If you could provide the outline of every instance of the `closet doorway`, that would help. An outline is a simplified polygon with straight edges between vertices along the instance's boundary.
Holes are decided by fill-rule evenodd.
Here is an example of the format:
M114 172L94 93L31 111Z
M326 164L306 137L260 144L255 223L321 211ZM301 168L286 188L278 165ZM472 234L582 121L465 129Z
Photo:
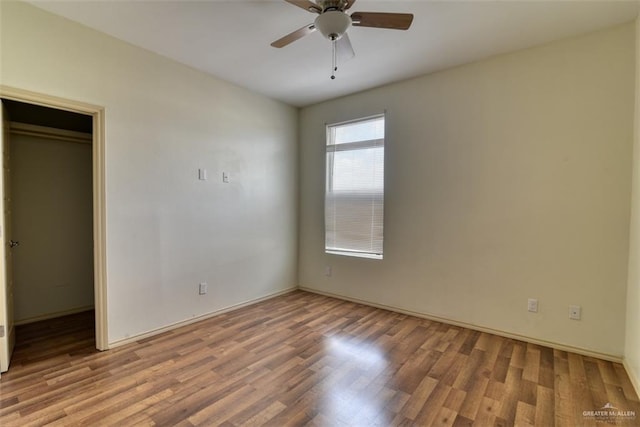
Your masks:
M4 232L2 236L4 253L0 305L0 321L4 334L0 335L0 372L9 369L11 352L15 341L15 325L31 323L95 309L95 332L96 349L107 350L106 317L104 278L104 214L103 145L102 134L103 110L97 107L3 88L2 99L4 184L3 189ZM5 96L7 90L13 96Z

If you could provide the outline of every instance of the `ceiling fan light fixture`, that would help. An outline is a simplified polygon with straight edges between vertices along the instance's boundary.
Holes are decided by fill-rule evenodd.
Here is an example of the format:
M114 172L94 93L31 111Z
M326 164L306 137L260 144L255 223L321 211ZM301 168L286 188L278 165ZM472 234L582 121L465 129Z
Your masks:
M351 18L345 13L341 11L335 10L333 11L327 11L319 15L315 20L314 24L316 29L320 31L322 35L330 40L337 40L344 35L351 25Z

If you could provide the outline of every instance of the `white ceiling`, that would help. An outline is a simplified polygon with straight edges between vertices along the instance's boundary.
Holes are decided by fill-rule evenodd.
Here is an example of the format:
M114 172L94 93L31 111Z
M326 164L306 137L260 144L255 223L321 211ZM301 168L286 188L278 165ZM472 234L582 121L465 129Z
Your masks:
M239 85L296 106L303 106L495 55L597 30L633 20L638 15L640 0L619 1L615 0L593 1L571 0L432 1L424 0L402 1L357 0L350 11L410 12L415 15L412 27L408 31L386 30L359 27L348 30L357 57L339 65L336 80L331 80L331 44L317 32L281 49L272 48L269 43L313 21L316 15L280 0L195 1L191 0L161 1L32 0L34 5Z

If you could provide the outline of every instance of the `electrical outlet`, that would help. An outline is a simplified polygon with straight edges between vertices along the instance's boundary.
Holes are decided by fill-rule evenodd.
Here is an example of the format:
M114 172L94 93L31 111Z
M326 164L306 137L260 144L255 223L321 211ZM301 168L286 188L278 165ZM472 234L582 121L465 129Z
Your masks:
M324 273L326 277L331 277L332 275L332 267L330 266L325 266L325 268Z
M528 311L531 312L537 313L538 311L538 300L536 299L531 298L529 299L528 300Z
M577 305L569 305L569 318L573 320L581 320L581 307Z
M203 295L207 294L208 288L208 287L207 283L203 283L205 282L199 284L199 295Z

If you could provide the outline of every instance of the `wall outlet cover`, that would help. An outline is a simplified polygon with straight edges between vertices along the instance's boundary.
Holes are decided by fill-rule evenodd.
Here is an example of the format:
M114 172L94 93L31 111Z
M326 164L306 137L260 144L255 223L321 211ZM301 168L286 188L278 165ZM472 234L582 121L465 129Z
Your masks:
M581 318L581 307L577 305L570 305L569 308L569 318L573 320L580 320Z
M208 288L208 287L207 283L200 283L199 286L199 294L202 295L207 294Z

